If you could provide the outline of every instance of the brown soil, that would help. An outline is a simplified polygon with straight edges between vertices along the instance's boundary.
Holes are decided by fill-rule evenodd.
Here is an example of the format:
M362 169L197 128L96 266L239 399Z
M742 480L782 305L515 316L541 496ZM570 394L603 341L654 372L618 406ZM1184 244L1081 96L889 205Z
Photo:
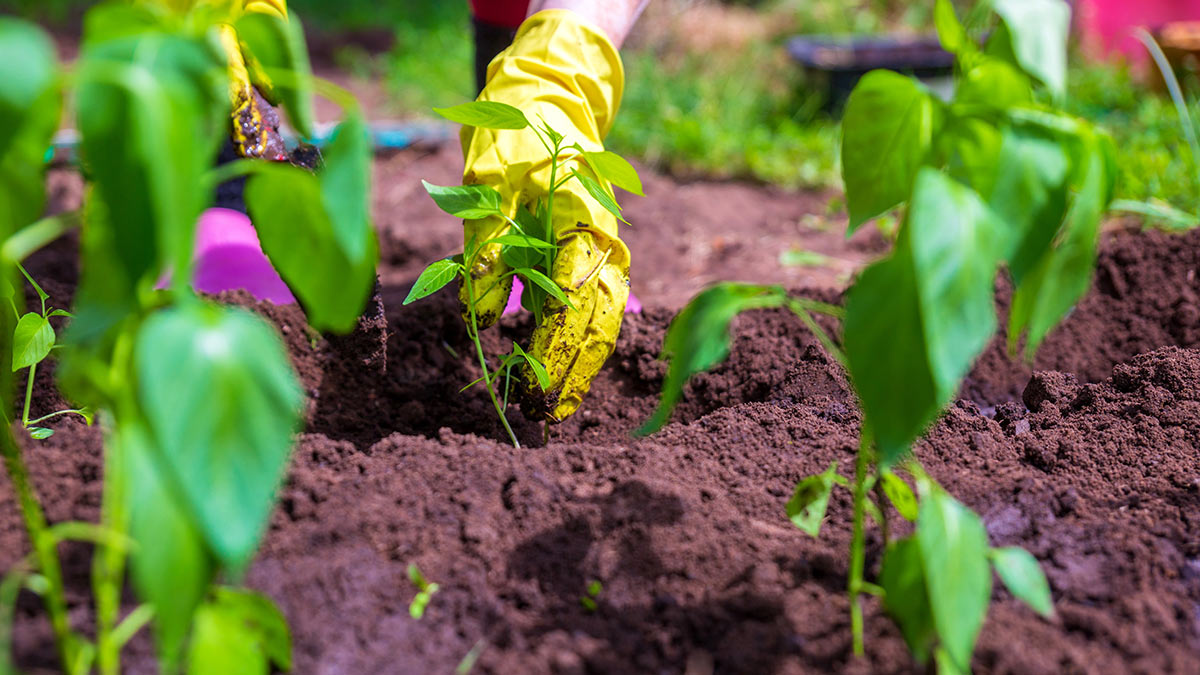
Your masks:
M449 673L475 647L478 673L694 673L917 672L897 632L872 601L867 607L867 658L851 659L845 586L851 513L848 493L835 493L820 540L790 526L783 507L799 477L853 461L859 417L844 376L795 318L778 310L756 312L737 319L732 359L691 385L673 424L646 440L628 437L652 410L665 368L656 358L671 315L705 282L719 278L780 282L834 300L844 276L883 246L870 232L844 242L841 215L823 216L828 195L792 194L734 184L679 184L647 175L648 199L629 199L634 288L648 309L627 319L616 351L581 411L542 442L540 427L512 415L527 449L507 447L482 392L456 393L476 373L453 298L447 291L405 308L400 303L423 264L460 246L457 224L421 197L417 178L453 183L457 166L453 149L404 153L377 163L376 216L383 244L381 303L347 338L313 340L297 307L256 306L281 327L309 395L309 421L248 584L274 597L293 627L297 673ZM957 402L916 450L931 475L984 517L993 545L1022 545L1039 558L1051 582L1057 618L1043 621L998 587L973 666L980 673L1200 673L1200 350L1197 302L1200 232L1177 237L1117 230L1106 237L1094 289L1038 354L1036 372L1008 360L999 341L982 357ZM66 419L48 441L23 443L51 519L98 517L101 440L98 432ZM29 671L55 669L53 644L36 597L21 597L15 651ZM59 305L67 305L76 277L70 240L39 254L31 266ZM6 480L0 482L0 570L28 549ZM75 621L87 624L88 550L64 547ZM409 618L409 562L442 586L421 621ZM777 253L794 245L833 255L831 267L781 269ZM488 338L493 348L528 333L529 319L509 318ZM154 672L144 635L128 651L129 672ZM48 375L38 382L35 412L58 404ZM579 601L592 579L604 584L592 612ZM869 541L869 566L877 566L882 543L876 530ZM65 201L71 199L71 178L57 175ZM253 305L241 293L223 299Z

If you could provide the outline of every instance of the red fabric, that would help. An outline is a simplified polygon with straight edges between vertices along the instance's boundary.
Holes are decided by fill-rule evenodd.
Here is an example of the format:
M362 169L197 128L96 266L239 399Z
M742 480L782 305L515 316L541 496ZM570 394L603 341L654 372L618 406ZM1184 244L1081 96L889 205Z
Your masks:
M529 0L470 0L473 16L478 20L494 25L514 29L518 28L525 18L528 10Z
M1129 0L1080 0L1076 5L1077 24L1083 29L1085 45L1103 52L1120 51L1135 63L1141 63L1147 59L1146 49L1132 34L1136 27L1145 26L1153 30L1168 22L1200 20L1200 0L1140 0L1136 2Z

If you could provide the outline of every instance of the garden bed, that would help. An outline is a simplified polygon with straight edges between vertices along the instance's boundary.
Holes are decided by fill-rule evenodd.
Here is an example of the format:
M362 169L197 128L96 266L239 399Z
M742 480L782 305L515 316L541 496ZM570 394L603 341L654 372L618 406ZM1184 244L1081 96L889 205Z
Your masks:
M848 494L835 491L821 538L816 541L789 524L783 507L798 479L838 462L849 467L858 443L858 414L844 375L791 313L759 311L737 319L732 359L692 384L671 425L648 439L628 436L652 412L666 367L657 359L668 320L703 283L720 278L780 282L833 301L850 271L884 247L868 229L845 242L843 216L825 216L830 195L786 193L740 184L680 184L646 175L647 198L628 201L634 289L647 311L627 316L620 342L580 413L554 429L546 446L539 426L511 415L526 449L509 448L483 392L456 393L477 375L454 297L446 291L406 308L400 303L423 264L462 245L457 224L420 197L417 177L452 184L459 165L453 148L408 152L377 162L376 217L382 240L381 297L354 335L314 340L298 308L257 306L280 326L309 395L308 420L268 533L246 581L278 602L294 632L296 673L449 673L474 649L479 673L660 672L717 673L912 672L915 668L897 631L873 600L867 603L867 659L851 660L845 587L851 509ZM1051 583L1057 617L1043 621L999 587L974 656L976 673L1200 672L1200 350L1200 240L1200 231L1178 237L1116 228L1106 234L1093 289L1041 349L1034 370L1008 360L999 339L981 358L955 404L916 450L931 476L983 517L993 545L1021 545L1038 557ZM47 441L22 440L50 519L98 518L101 432L64 419ZM19 605L14 651L30 672L55 670L53 635L28 594ZM29 267L60 307L67 305L77 277L70 239L36 255ZM28 549L9 485L0 480L0 570ZM73 544L64 561L77 621L87 615L88 549ZM407 610L416 590L405 572L412 562L441 587L419 622ZM834 259L820 268L780 268L777 255L792 245L818 251ZM152 672L149 640L142 637L128 653L129 672ZM60 173L51 180L60 208L78 197L78 180ZM34 413L58 403L48 375L38 385ZM530 320L509 317L499 331L507 339L526 335ZM882 543L871 529L867 568L877 567ZM592 611L581 602L593 579L602 583ZM242 293L225 299L253 305Z

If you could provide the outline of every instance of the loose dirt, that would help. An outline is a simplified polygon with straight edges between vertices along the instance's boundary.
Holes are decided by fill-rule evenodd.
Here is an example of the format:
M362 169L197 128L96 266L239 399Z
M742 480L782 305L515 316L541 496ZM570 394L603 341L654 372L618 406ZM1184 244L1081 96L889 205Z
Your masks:
M629 199L634 289L648 309L625 319L620 342L582 410L542 442L540 427L512 415L526 449L506 447L483 392L456 393L477 375L451 293L405 307L400 303L422 266L461 245L459 226L420 195L418 177L444 184L457 180L454 149L404 153L377 162L375 215L383 246L379 302L350 337L313 339L298 308L257 305L239 292L221 299L256 307L280 327L309 396L308 420L263 546L246 581L276 599L294 630L296 673L450 673L469 652L478 655L475 673L917 673L897 632L873 601L867 604L867 658L851 659L845 586L851 509L848 492L836 492L819 540L790 526L783 507L799 477L853 462L859 418L846 378L795 317L779 311L756 311L735 321L733 357L692 384L671 425L652 437L634 440L628 434L651 413L665 369L657 357L668 321L690 295L714 278L775 282L835 301L848 273L885 247L871 231L845 242L843 214L826 214L827 194L791 194L741 184L679 183L647 175L647 199ZM1200 233L1173 236L1116 229L1106 235L1093 291L1044 345L1032 368L1009 360L999 340L984 354L955 403L916 450L930 474L984 517L993 545L1021 545L1036 555L1049 576L1057 617L1043 621L998 586L973 666L980 673L1200 673L1200 281ZM99 516L101 438L98 431L64 419L49 440L22 442L52 520ZM14 651L30 672L55 671L53 644L37 598L25 594L19 605ZM60 306L68 304L77 276L70 239L36 256L30 266ZM8 483L0 480L0 570L28 550ZM75 622L87 625L88 548L64 547ZM416 591L405 573L412 562L441 587L420 622L406 608ZM830 267L783 268L777 254L794 246L832 256ZM511 317L488 336L492 349L528 333L529 318ZM143 636L129 649L129 672L153 673L150 642ZM58 404L48 373L38 381L35 411ZM74 178L58 175L60 206L77 194ZM877 568L883 542L872 530L867 565ZM580 601L592 580L603 584L592 611Z

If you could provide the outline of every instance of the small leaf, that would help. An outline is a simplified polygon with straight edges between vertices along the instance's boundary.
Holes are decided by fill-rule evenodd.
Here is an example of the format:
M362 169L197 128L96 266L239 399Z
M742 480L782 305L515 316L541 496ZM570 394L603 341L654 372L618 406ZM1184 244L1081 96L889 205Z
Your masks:
M448 120L469 126L491 129L523 129L529 126L529 122L525 115L519 109L507 104L490 101L476 101L443 108L433 108L434 112Z
M455 278L462 266L458 263L451 259L444 259L435 262L428 266L419 276L403 303L405 305L428 296L439 290Z
M920 548L915 536L910 536L890 543L884 556L878 582L885 592L883 604L885 610L897 624L915 660L922 664L926 663L937 636L926 583Z
M313 136L315 118L312 97L313 88L311 68L301 20L292 12L286 20L265 13L247 12L238 19L235 26L239 39L247 45L253 65L261 66L266 76L275 80L268 87L262 82L254 82L266 96L278 93L274 98L281 101L293 126L305 137Z
M906 482L890 470L883 470L880 476L883 491L900 515L907 520L914 521L918 518L918 503L912 490Z
M515 271L521 276L536 285L556 299L560 302L574 310L574 306L561 288L541 271L530 268L523 268Z
M937 34L942 47L947 51L956 54L963 50L972 46L965 30L955 13L954 6L950 0L937 0L934 11L934 22Z
M609 193L595 180L576 171L572 175L579 180L589 194L604 208L622 222L628 223L621 214L621 208Z
M14 330L13 339L12 371L15 372L41 362L49 354L55 343L55 334L48 320L40 315L30 312L22 316Z
M539 360L525 352L515 341L513 345L514 352L522 357L526 362L534 373L540 388L545 391L551 386L551 380L544 366Z
M728 356L731 337L729 333L730 324L739 313L753 309L782 306L787 300L783 288L725 282L714 285L700 292L671 322L664 340L662 358L670 360L659 404L654 414L635 434L647 435L658 430L668 421L675 406L682 396L684 386L693 375L707 370L722 362Z
M495 237L486 241L484 245L498 244L508 246L539 249L546 250L552 250L556 248L554 245L527 235L512 232Z
M931 610L940 641L955 665L965 672L969 667L977 636L985 618L991 594L992 578L988 560L987 534L982 522L976 514L935 485L927 481L919 484L921 492L921 504L915 535L919 544Z
M594 172L614 185L639 196L644 196L643 185L635 169L629 162L619 155L610 151L596 152L590 152L580 149L583 156Z
M990 557L994 568L1007 589L1018 599L1022 601L1043 617L1049 618L1055 615L1048 582L1037 561L1027 550L1018 547L991 548Z
M827 256L817 252L800 249L789 249L779 254L779 263L783 266L797 266L801 267L818 266L823 266L832 260Z
M1019 66L1026 72L1042 81L1056 97L1065 95L1067 79L1067 47L1071 16L1070 6L1064 0L992 0L992 8L1004 21L1004 31L995 31L992 40L1008 40L1012 55Z
M493 188L481 185L447 186L437 186L422 180L422 184L438 206L445 212L460 218L471 220L502 214L500 207L500 193Z
M42 427L28 427L27 430L31 438L38 440L43 440L53 435L54 430Z
M270 675L272 665L283 671L290 670L292 665L290 632L283 616L270 599L253 591L220 587L212 600L204 604L197 612L189 659L188 675L222 675L228 673L244 673L248 675Z
M818 537L822 521L825 515L834 483L833 477L836 473L837 465L836 460L824 473L806 477L798 482L793 495L786 505L786 513L794 525L811 536Z

